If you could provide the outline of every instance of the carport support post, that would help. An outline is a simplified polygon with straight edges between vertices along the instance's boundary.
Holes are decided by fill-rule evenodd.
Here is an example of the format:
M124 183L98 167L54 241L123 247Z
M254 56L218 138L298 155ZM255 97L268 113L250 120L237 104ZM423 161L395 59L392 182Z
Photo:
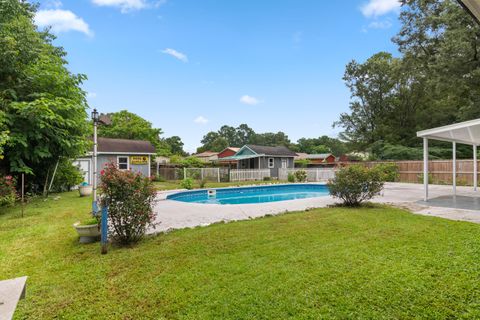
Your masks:
M477 179L478 177L478 171L477 152L477 145L473 145L473 181L474 191L477 191L477 187L478 183Z
M453 190L453 195L456 196L456 142L452 142L452 174L453 182L452 180Z
M428 174L428 140L427 138L423 138L423 149L424 163L423 167L424 183L424 201L427 202L428 200L428 181L429 183Z

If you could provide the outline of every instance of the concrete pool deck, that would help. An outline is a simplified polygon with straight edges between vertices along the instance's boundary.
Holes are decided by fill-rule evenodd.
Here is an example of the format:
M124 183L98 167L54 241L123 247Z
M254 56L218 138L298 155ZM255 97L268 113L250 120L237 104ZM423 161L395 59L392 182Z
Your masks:
M252 219L268 215L272 215L295 211L303 211L308 209L325 207L340 201L328 196L304 199L252 204L227 205L190 203L166 199L167 195L181 191L182 190L159 191L154 211L157 215L156 221L158 224L156 228L148 231L149 234L168 231L173 229L190 228L200 226L206 226L213 223ZM474 192L471 187L457 187L457 197L452 197L452 186L430 185L429 189L430 199L426 204L423 200L423 185L419 184L395 183L386 183L383 193L372 200L372 202L388 204L406 209L416 214L440 217L453 220L459 220L480 223L480 192Z

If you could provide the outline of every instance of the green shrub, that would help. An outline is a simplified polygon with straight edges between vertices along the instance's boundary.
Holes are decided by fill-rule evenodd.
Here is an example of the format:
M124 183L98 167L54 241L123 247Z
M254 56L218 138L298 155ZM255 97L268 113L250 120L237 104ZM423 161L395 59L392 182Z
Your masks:
M74 186L79 185L83 181L84 177L82 173L78 167L72 164L72 162L68 159L62 159L59 163L52 186L52 191L57 192L69 191Z
M267 177L263 177L263 181L271 181L271 177L265 176Z
M294 165L295 163L295 167L305 168L309 166L308 165L312 162L308 159L302 159L298 160L295 160Z
M190 178L187 178L183 180L182 181L180 184L181 188L189 190L193 189L194 180Z
M295 175L292 173L288 173L288 177L287 178L288 182L294 183L295 181Z
M307 179L307 172L304 170L299 170L295 172L295 177L296 181L301 182L305 182Z
M100 188L102 189L101 206L108 206L108 216L109 232L114 240L122 244L128 244L138 242L144 235L148 227L153 226L155 219L155 215L153 211L153 205L156 195L156 191L151 180L143 176L139 173L135 173L131 171L124 171L117 169L116 164L110 163L101 172L101 179Z
M14 204L16 199L15 180L12 176L0 176L0 207L5 206L10 206Z
M336 174L335 178L328 183L330 194L334 197L341 199L346 206L358 206L364 201L368 200L379 194L382 191L384 183L384 176L379 170L367 168L361 165L353 165L339 170Z
M374 169L379 170L380 172L383 176L384 181L389 182L393 182L398 181L399 175L399 170L398 166L394 163L382 163L375 166Z
M206 179L203 179L199 180L199 187L201 188L205 188L207 184L207 180Z

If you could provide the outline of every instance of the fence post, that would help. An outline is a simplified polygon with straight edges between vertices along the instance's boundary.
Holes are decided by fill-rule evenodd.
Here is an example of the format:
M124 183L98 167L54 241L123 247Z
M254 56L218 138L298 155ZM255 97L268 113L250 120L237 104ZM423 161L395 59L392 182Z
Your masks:
M220 168L217 168L217 178L219 184L220 182Z
M185 180L187 178L186 175L186 169L184 166L183 170L184 174L183 180Z
M205 179L204 178L204 168L200 168L201 172L200 171L201 175L201 180Z
M318 176L319 170L317 167L315 171L316 175L315 181L318 182L319 182L319 177Z

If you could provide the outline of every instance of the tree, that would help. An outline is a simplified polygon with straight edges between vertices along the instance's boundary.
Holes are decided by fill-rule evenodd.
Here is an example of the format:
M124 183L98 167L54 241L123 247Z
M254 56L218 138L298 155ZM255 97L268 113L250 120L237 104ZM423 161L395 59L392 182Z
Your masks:
M145 140L151 142L156 148L157 152L162 151L168 151L168 147L165 142L160 139L160 135L162 134L162 130L158 128L153 128L152 123L137 115L126 110L120 110L122 111L107 114L111 120L111 124L107 126L99 126L98 135L102 137L125 139Z
M350 105L350 112L341 114L340 119L334 124L344 129L340 136L347 141L357 150L364 151L370 149L378 156L401 156L401 146L415 149L421 144L421 140L416 138L416 131L480 117L480 32L480 27L461 7L457 1L450 0L436 1L412 0L403 0L400 21L402 26L399 32L393 39L401 54L398 58L394 58L388 53L377 53L362 63L353 61L347 65L344 78L352 94ZM434 147L444 148L446 144L439 142L433 142ZM414 157L417 151L411 150L408 157Z
M172 155L180 155L185 157L186 153L183 149L184 144L179 136L171 136L173 137L165 138L163 141L165 142L169 149L169 153Z
M70 73L67 68L66 53L63 49L52 44L55 37L46 30L39 32L33 22L36 6L30 4L26 1L7 0L0 2L0 154L3 145L3 159L0 163L0 171L17 173L24 172L33 175L28 179L33 185L42 186L45 177L57 162L64 158L75 157L84 152L86 147L87 121L85 92L81 88L82 82L86 79L86 75Z
M374 55L363 64L353 61L348 64L343 78L347 86L350 90L352 99L350 103L350 113L342 113L339 120L334 125L342 126L345 130L341 135L341 137L362 149L376 141L385 139L389 126L389 118L393 109L393 90L394 86L393 75L393 64L397 62L390 53L382 52Z

